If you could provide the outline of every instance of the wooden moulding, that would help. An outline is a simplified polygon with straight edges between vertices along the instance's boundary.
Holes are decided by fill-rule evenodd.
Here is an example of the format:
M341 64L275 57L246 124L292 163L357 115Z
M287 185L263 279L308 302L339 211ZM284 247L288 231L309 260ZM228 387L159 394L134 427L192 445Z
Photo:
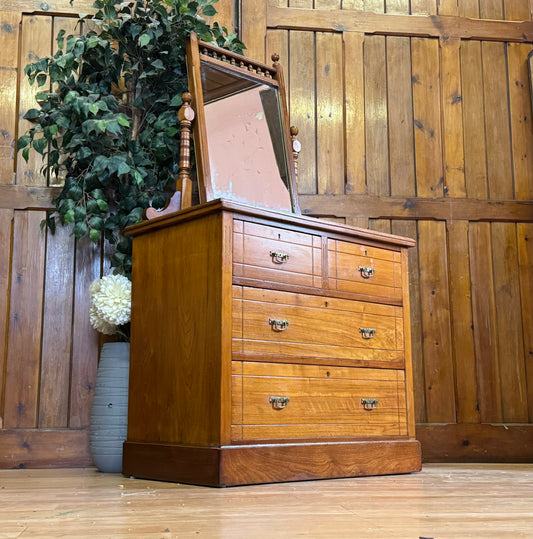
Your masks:
M267 28L298 30L313 30L319 32L361 32L367 34L427 37L437 37L516 42L529 42L533 40L533 24L529 21L509 21L476 19L453 16L383 14L367 12L358 12L356 17L351 10L293 8L269 6L267 13Z
M123 474L141 478L170 481L219 487L266 483L407 473L420 471L420 444L415 440L396 440L392 441L366 441L319 443L298 443L267 445L207 447L198 447L159 443L147 443L125 442L124 449Z
M529 424L512 425L498 424L479 424L466 423L462 424L448 424L432 425L416 424L417 437L421 443L424 462L497 462L520 463L533 462L533 425Z

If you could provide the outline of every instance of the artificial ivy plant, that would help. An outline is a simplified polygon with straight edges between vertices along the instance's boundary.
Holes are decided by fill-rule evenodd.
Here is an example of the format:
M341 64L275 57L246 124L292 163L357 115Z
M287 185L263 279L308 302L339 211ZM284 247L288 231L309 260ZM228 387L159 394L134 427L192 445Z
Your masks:
M216 15L215 0L96 0L93 5L97 12L91 16L80 14L78 23L87 22L91 29L82 35L66 37L63 29L57 36L58 52L27 65L25 71L30 83L42 89L35 97L39 107L29 110L24 117L35 124L16 143L26 161L31 148L43 156L42 172L64 177L64 186L53 202L55 209L49 212L43 224L54 232L57 219L61 225L71 225L76 239L88 235L93 242L100 242L102 236L116 247L110 263L118 272L129 275L131 271L131 240L121 234L124 228L140 221L144 209L151 205L157 208L165 204L165 194L173 189L179 156L179 124L176 113L182 104L181 95L187 88L185 57L185 39L194 31L201 39L241 53L245 45L216 23L209 25L203 17Z

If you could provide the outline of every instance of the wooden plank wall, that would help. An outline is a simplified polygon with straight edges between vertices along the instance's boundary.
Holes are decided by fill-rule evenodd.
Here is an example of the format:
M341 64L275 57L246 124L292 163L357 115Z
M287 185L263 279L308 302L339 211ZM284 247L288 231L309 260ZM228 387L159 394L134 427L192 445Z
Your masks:
M299 160L299 201L304 213L415 238L419 244L410 253L410 275L417 434L426 460L533 460L533 133L527 57L533 47L532 3L528 0L267 0L241 1L241 31L250 56L267 61L272 52L280 52L288 84L291 124L298 126L303 147Z
M299 162L301 203L305 212L416 238L419 246L410 253L417 428L426 459L520 460L531 453L533 405L533 178L531 109L526 62L533 38L529 0L292 0L288 1L242 0L237 15L233 0L219 1L220 21L231 28L237 17L249 56L265 60L273 51L279 52L286 70L292 122L299 127L303 149ZM58 29L72 25L72 14L89 11L93 0L76 0L72 8L67 0L5 0L0 9L0 351L0 467L86 465L90 460L87 449L87 427L97 362L98 339L88 325L87 290L90 281L107 268L100 249L72 240L64 230L54 237L40 232L39 225L54 190L53 182L41 175L37 159L26 165L13 153L14 141L26 129L21 114L34 103L21 72L28 61L51 52Z
M28 164L14 152L15 141L27 130L28 123L21 118L28 109L34 107L36 88L28 85L23 72L25 65L53 52L57 33L63 28L69 33L79 32L74 15L80 12L91 13L93 0L76 0L71 7L68 0L4 0L0 6L0 328L0 468L63 466L82 466L91 464L88 448L88 426L98 358L98 336L89 323L88 288L93 279L109 270L103 248L84 240L77 242L63 228L53 235L40 231L40 224L57 189L54 179L42 175L40 157L32 156ZM226 0L220 4L218 21L230 29L234 28L235 8L233 2Z

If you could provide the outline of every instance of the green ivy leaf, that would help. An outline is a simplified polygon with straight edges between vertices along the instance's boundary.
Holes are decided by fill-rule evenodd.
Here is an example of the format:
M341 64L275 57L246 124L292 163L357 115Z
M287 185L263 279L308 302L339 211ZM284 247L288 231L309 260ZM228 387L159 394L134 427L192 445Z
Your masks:
M213 16L217 14L217 12L215 8L211 5L206 5L202 10L203 15L208 16Z
M27 147L31 140L31 137L27 135L23 135L18 139L16 147L17 147L17 151L22 150L20 149Z
M36 109L30 109L24 114L23 118L29 120L39 118L40 114L40 111Z
M125 162L121 162L118 168L118 174L121 175L129 174L129 173L131 170L130 166L126 163Z
M87 232L88 231L88 227L86 223L82 221L78 222L76 222L73 229L73 235L78 239L79 239L84 236Z
M40 155L44 155L44 150L47 148L48 142L44 137L40 138L33 141L33 146L34 150L38 152Z
M151 40L151 39L149 35L145 33L146 34L141 35L139 39L139 43L141 47L146 47Z
M101 233L97 230L94 228L90 230L89 235L91 241L95 243L99 243L101 237Z

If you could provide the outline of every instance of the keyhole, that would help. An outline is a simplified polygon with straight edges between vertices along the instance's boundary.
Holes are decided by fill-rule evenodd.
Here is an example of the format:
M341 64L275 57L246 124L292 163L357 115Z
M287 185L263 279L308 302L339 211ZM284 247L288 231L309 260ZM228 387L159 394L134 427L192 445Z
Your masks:
M325 307L328 307L328 301L325 301Z
M330 378L330 373L328 370L326 374L328 378L329 376Z
M367 256L367 250L365 250L364 253L365 256Z
M278 239L281 240L281 234L278 233Z

